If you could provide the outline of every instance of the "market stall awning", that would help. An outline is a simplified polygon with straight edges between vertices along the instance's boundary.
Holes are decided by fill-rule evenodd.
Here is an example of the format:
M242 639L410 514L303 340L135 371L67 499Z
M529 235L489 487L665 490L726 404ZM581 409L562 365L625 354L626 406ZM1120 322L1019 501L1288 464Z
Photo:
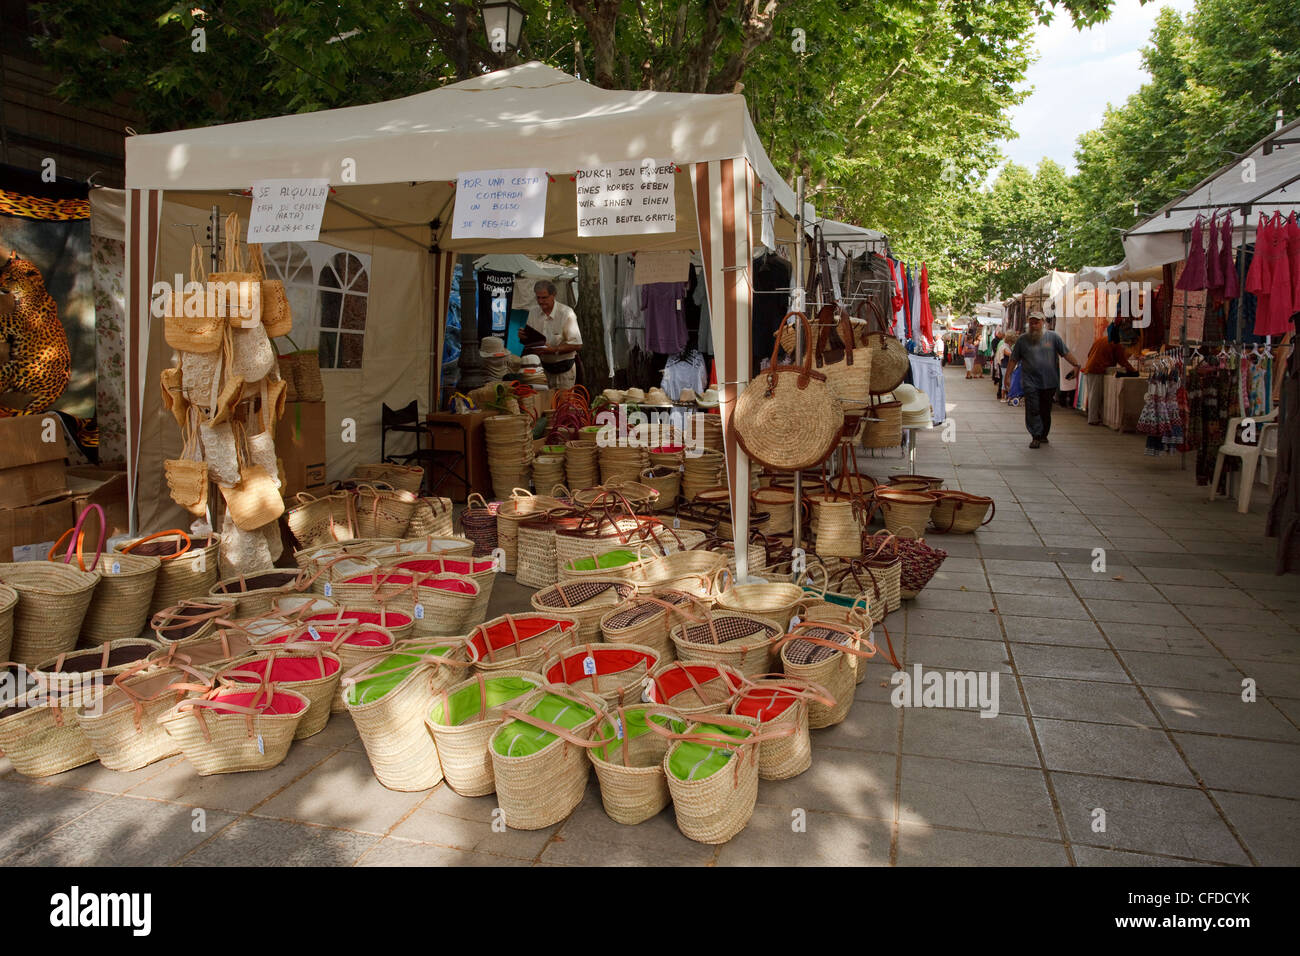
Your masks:
M1178 261L1186 257L1185 231L1190 229L1197 215L1234 211L1234 237L1240 236L1241 209L1250 207L1245 242L1254 242L1254 222L1259 214L1300 210L1300 118L1259 140L1245 156L1222 167L1194 187L1170 202L1124 235L1123 242L1129 267L1136 270Z

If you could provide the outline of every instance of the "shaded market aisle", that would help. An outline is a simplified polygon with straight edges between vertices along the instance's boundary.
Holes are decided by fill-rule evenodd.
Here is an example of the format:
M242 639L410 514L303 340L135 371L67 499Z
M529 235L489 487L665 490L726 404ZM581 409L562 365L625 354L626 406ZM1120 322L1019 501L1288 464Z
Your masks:
M268 772L197 778L180 757L125 775L92 764L39 782L25 779L0 760L0 856L6 864L496 865L631 864L967 864L1083 865L1294 864L1300 861L1293 834L1300 823L1300 601L1296 578L1271 575L1273 542L1259 534L1267 495L1257 491L1252 515L1238 516L1232 501L1209 502L1177 458L1146 458L1141 437L1090 427L1076 414L1060 410L1049 446L1031 451L1020 411L996 404L989 382L968 382L949 371L947 385L955 442L937 429L921 434L916 469L965 490L995 497L997 517L977 535L931 537L951 555L927 590L887 621L905 668L997 673L998 717L982 718L976 710L893 708L890 665L873 662L845 723L813 734L814 766L792 781L762 781L751 826L722 848L695 844L678 833L670 809L636 828L616 825L602 811L593 775L584 804L564 823L537 832L493 830L494 797L462 798L445 787L414 795L387 791L376 782L349 718L336 714L324 732L295 745L282 765ZM525 607L531 592L503 576L494 588L492 615ZM906 468L893 456L863 460L863 469L880 477ZM1256 700L1242 701L1245 680L1255 681ZM1097 548L1104 549L1105 570L1093 571Z

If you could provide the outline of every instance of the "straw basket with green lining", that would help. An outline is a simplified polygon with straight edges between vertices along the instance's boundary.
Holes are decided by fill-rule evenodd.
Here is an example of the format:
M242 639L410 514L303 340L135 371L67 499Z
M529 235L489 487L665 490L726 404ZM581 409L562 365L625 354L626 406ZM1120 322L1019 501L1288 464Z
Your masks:
M794 733L770 737L761 743L759 749L759 776L763 779L780 780L796 776L811 767L812 753L809 731L809 707L814 701L823 706L833 705L834 700L826 689L810 681L789 676L773 675L772 678L757 681L737 698L732 707L732 715L756 720L767 734L793 726Z
M621 580L638 585L643 579L644 559L636 550L629 548L615 548L596 555L581 556L561 563L559 567L559 578L560 582L589 580L595 578L609 578Z
M599 722L592 739L602 743L588 752L599 782L602 802L608 816L616 822L627 825L635 825L656 816L671 801L664 769L664 757L670 744L668 739L649 730L645 723L652 720L676 733L685 733L687 721L672 718L662 713L650 714L646 705L613 710Z
M427 727L435 742L445 780L455 792L464 796L481 796L494 792L495 784L488 746L492 733L503 723L506 709L542 686L543 681L539 674L521 670L505 670L486 674L481 673L442 692L433 705L426 720Z

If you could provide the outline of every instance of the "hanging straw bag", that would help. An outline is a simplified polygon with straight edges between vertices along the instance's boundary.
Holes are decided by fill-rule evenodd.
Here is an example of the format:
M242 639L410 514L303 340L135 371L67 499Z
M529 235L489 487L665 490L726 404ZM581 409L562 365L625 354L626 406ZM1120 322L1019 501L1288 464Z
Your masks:
M936 496L930 518L936 533L972 533L993 520L996 508L993 498L958 491L942 490L932 493Z
M834 703L828 691L816 683L786 674L758 680L738 696L731 709L731 715L752 720L762 728L764 739L759 746L758 774L761 779L774 780L789 779L807 770L812 764L809 712L813 702L825 706ZM790 733L784 732L788 727L794 730Z
M815 536L817 555L824 557L859 557L862 553L862 532L865 521L863 505L857 500L833 493L809 496L813 514L812 530Z
M282 279L267 279L262 243L248 245L250 267L254 275L258 277L260 286L261 321L267 335L273 337L290 335L293 328L293 317L287 294Z
M261 684L252 689L239 685L214 689L201 697L183 699L163 714L158 720L200 776L215 774L269 769L280 764L286 755L298 726L308 711L309 701L304 695L292 690Z
M278 483L273 473L269 473L261 466L249 463L238 441L235 449L239 462L239 481L232 487L220 486L229 514L236 525L243 531L253 531L279 518L284 510L284 503L278 489Z
M600 620L615 608L623 605L636 595L637 587L620 579L606 578L559 583L538 591L531 598L532 607L540 613L556 611L575 618L578 623L577 641L584 644L600 641Z
M278 475L280 468L276 452L274 433L274 423L271 418L271 412L268 399L268 382L264 378L259 386L261 398L256 414L259 430L255 433L248 434L242 424L236 425L247 444L250 462L261 467L269 474L276 477L276 488L282 487Z
M25 665L34 665L50 657L72 650L100 579L99 575L80 571L68 565L35 561L0 564L0 583L10 586L19 595L13 616L13 635L10 660Z
M871 379L872 351L870 347L855 347L852 329L848 313L840 309L837 329L841 345L839 349L829 349L830 320L837 306L825 306L819 316L819 321L824 319L817 357L817 369L825 376L831 392L850 408L856 408L858 404L865 404L871 401Z
M180 459L164 460L164 473L172 500L193 515L198 516L206 514L208 498L208 468L199 449L199 425L197 409L189 412L189 426L185 430L185 440Z
M902 433L901 402L890 401L871 405L863 409L863 427L861 445L865 448L896 448L902 443Z
M224 225L223 271L212 273L209 278L209 287L215 286L224 291L225 309L218 308L218 312L227 317L229 327L247 330L256 327L261 330L261 278L249 269L243 261L240 245L240 222L238 213L231 212L226 218Z
M488 746L492 735L505 720L504 712L541 687L544 683L538 674L519 670L501 670L488 675L480 673L440 693L426 719L426 725L435 742L440 764L447 784L458 794L471 797L487 795L495 791L495 781Z
M210 353L220 349L226 324L225 316L208 311L207 278L203 264L201 248L196 243L191 250L190 279L205 291L201 301L187 300L182 289L173 290L163 319L165 341L171 347L183 353Z
M843 408L829 388L824 375L812 370L812 350L807 351L801 366L779 365L778 349L774 343L771 366L745 387L736 402L731 422L739 443L749 457L770 468L794 470L818 464L826 459L838 444L843 428ZM801 313L792 313L802 322L809 337L807 318Z
M189 417L188 413L191 405L190 401L185 393L183 381L183 370L181 366L164 369L160 376L161 398L165 409L172 414L180 428L184 432Z
M668 806L671 800L662 762L671 741L645 727L647 721L653 720L675 733L684 733L688 723L657 712L653 713L647 705L611 709L593 730L592 741L599 744L587 752L599 782L603 807L610 818L619 824L634 825L651 819Z

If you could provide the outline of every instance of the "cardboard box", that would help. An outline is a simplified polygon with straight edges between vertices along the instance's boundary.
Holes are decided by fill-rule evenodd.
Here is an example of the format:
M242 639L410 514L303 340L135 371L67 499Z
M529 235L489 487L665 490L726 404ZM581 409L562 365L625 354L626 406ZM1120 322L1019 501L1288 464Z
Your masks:
M69 467L66 472L69 489L78 513L88 504L98 504L104 509L109 537L128 534L129 530L129 500L126 474L124 469L110 469L87 465ZM89 521L92 533L97 534L94 528L94 521Z
M7 562L11 561L44 559L57 539L75 524L76 512L73 500L66 497L57 501L30 507L10 509L0 509L0 561Z
M45 503L67 495L66 470L66 450L62 422L56 414L45 414L17 416L0 419L0 508L18 509Z
M326 482L325 430L326 424L326 405L322 402L287 402L285 413L277 426L275 439L277 456L281 459L284 468L285 484L281 491L285 498L303 491L314 492L322 489Z

